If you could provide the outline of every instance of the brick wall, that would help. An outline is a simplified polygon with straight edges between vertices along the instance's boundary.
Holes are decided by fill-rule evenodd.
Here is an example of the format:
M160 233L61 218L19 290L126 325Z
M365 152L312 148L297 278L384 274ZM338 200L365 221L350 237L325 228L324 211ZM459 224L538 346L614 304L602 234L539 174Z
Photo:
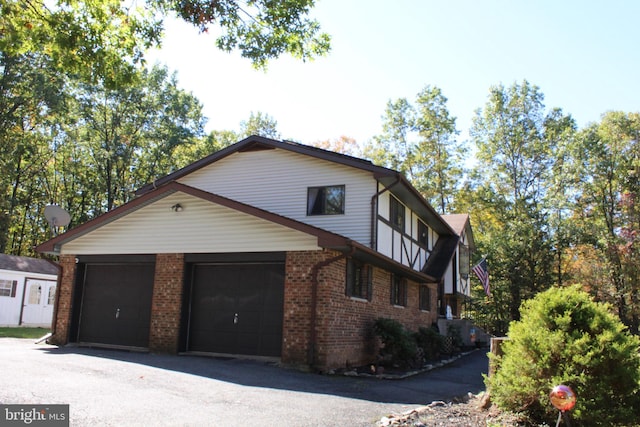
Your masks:
M419 309L419 283L408 281L407 307L399 307L391 304L391 273L378 268L373 268L373 292L371 301L357 299L346 296L344 275L346 270L346 260L331 266L334 271L326 276L322 293L324 302L321 306L322 327L324 331L319 347L320 365L329 368L356 366L375 362L379 344L372 330L374 321L380 317L395 319L412 331L417 331L419 327L429 327L437 321L436 304L436 284L431 284L431 311L424 311Z
M150 326L149 349L153 351L167 353L177 353L180 328L184 271L184 254L157 254L156 257L154 285L152 299Z
M72 300L76 270L76 263L74 255L61 255L59 258L59 264L61 268L61 275L56 297L57 299L56 312L54 320L54 334L48 340L49 343L56 345L64 345L68 343L69 339L69 331L71 319Z
M341 258L319 269L317 274L318 282L316 332L316 367L322 370L366 364L374 361L378 350L378 343L372 332L373 323L378 316L396 319L409 329L414 331L421 327L429 327L437 321L436 304L436 285L431 283L431 311L423 311L419 309L419 284L409 281L408 289L407 307L394 307L390 301L391 273L374 267L372 301L366 301L345 296L346 259ZM282 362L290 364L306 364L309 351L311 296L313 266L317 263L338 256L338 252L309 251L311 252L290 252L287 256L285 288L283 347Z
M301 251L299 252L288 252L285 265L284 302L283 313L283 338L281 359L283 363L302 366L307 365L310 350L309 346L311 337L310 332L311 319L312 291L311 277L313 266L333 255L329 252L317 251Z

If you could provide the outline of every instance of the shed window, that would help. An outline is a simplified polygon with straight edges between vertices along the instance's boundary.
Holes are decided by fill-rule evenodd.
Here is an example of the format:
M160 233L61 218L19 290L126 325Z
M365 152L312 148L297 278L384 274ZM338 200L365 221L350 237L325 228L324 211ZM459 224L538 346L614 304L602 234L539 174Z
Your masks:
M350 258L347 261L347 275L346 292L347 296L365 299L371 301L372 293L372 267L361 262Z
M391 304L398 306L407 306L407 280L397 275L393 274L391 278Z
M405 206L400 203L395 197L391 196L390 199L390 221L393 227L400 231L404 232L405 216Z
M50 305L54 305L55 299L56 286L51 286L49 289L47 304Z
M307 215L327 215L344 214L345 210L345 185L339 185L337 186L311 187L308 188L307 208Z
M0 297L15 297L16 295L17 281L15 281L0 279Z
M41 297L42 291L42 286L39 284L34 284L30 287L28 299L28 304L35 305L40 304Z

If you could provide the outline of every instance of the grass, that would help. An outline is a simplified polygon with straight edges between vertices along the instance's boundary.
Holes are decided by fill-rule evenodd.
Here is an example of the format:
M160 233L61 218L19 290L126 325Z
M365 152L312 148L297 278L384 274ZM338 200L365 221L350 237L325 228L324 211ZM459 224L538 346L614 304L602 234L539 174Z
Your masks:
M34 339L41 338L51 331L47 328L23 327L0 327L0 338L6 337L17 338L27 338Z

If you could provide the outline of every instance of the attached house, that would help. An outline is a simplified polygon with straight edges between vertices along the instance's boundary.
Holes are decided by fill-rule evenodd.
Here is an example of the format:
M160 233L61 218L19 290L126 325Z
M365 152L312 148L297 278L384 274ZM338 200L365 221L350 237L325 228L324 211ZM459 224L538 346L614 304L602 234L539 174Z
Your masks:
M0 326L20 326L51 328L56 290L58 271L58 267L47 260L28 257L4 254L0 254Z
M371 326L377 317L395 318L411 330L435 325L447 307L469 296L468 277L460 276L460 247L467 251L473 242L468 220L449 222L437 213L401 174L368 161L296 143L252 136L139 189L134 200L38 246L38 251L59 256L62 274L55 330L50 342L60 345L71 343L175 353L246 355L279 359L282 363L324 370L373 361L377 344Z

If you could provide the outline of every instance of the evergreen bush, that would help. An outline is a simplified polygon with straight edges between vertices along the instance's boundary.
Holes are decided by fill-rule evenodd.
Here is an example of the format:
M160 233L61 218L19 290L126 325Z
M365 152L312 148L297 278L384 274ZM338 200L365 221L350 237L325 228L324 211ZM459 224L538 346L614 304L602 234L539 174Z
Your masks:
M521 320L510 324L508 338L503 344L503 354L499 357L491 355L492 361L498 370L492 376L485 379L492 401L505 410L525 413L533 422L546 423L553 421L559 412L550 404L549 393L554 386L564 384L572 388L578 400L570 416L584 426L638 425L640 418L639 390L640 378L639 338L629 334L618 318L612 314L608 305L592 301L588 294L575 287L553 288L524 303L521 308Z
M410 333L396 320L384 318L377 318L373 327L375 333L380 339L383 345L380 351L380 355L383 361L390 364L404 367L411 366L414 362L417 351L417 347L415 341Z

